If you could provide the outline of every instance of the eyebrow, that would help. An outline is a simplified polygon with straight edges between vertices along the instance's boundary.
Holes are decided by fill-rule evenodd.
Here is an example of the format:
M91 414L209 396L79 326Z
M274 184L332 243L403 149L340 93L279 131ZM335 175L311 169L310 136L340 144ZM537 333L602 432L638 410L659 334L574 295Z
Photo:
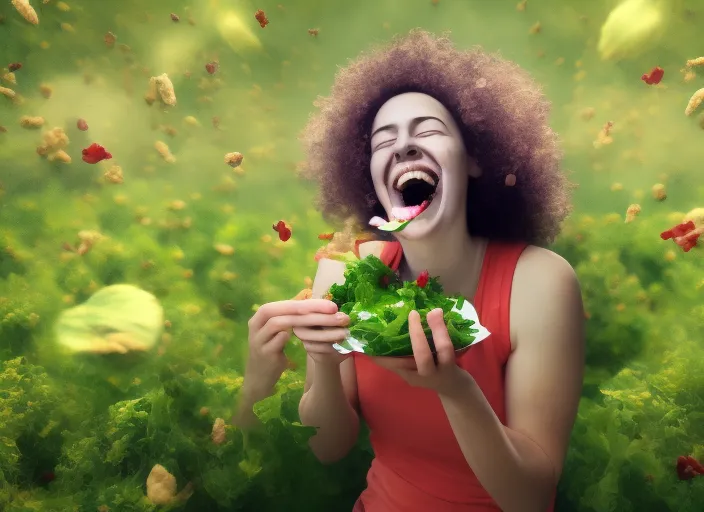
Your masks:
M447 128L447 125L440 119L436 117L432 116L425 116L421 117L414 118L411 122L411 126L415 126L426 120L437 120ZM394 128L398 125L393 124L389 124L376 129L371 135L371 137L382 131L389 130Z

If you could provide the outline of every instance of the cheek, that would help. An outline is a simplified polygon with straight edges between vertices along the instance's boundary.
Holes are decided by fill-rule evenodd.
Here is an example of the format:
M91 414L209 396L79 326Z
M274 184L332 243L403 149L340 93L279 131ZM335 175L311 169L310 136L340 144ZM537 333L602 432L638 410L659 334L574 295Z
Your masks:
M378 202L385 210L389 211L390 205L390 200L389 196L383 176L383 170L375 170L372 163L371 173L375 195Z
M448 141L443 152L444 161L443 163L450 168L466 167L467 159L466 152L461 144L459 144L455 141Z
M379 183L375 181L374 186L375 191L377 199L381 205L384 209L388 210L390 203L388 192L384 184L383 183Z
M378 192L383 189L385 189L384 174L384 168L383 159L378 156L376 153L372 158L370 164L370 171L375 190Z

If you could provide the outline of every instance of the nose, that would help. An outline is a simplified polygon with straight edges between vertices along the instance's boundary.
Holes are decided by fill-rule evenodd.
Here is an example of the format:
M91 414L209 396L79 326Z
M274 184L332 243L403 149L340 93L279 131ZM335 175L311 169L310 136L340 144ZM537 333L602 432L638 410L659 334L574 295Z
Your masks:
M416 147L412 145L408 145L393 153L394 157L397 162L419 159L422 156L421 151Z

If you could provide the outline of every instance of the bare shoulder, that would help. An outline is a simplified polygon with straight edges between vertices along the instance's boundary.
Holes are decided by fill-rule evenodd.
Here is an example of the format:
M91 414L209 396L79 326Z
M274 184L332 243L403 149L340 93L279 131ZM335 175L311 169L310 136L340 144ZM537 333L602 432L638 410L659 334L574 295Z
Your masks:
M535 246L528 246L524 251L519 259L515 272L513 284L515 290L519 291L526 286L535 287L531 292L549 291L554 286L578 286L577 276L571 265L561 256L547 249Z
M581 291L577 275L571 265L561 256L549 250L534 246L528 246L519 259L514 276L511 297L511 324L512 342L520 338L520 333L536 329L543 328L547 325L566 321L575 326L583 321L583 308Z
M360 258L365 258L366 256L373 255L377 257L380 257L383 249L386 242L382 241L367 241L359 245L359 250Z
M322 258L319 262L312 288L312 298L321 298L325 296L329 289L334 284L344 284L345 263L343 262L326 258Z
M323 297L332 284L340 284L344 283L344 274L346 267L345 263L340 261L324 258L319 261L317 272L314 280L312 294L313 298L319 298ZM385 242L381 241L369 241L359 244L359 252L361 259L371 254L380 258Z

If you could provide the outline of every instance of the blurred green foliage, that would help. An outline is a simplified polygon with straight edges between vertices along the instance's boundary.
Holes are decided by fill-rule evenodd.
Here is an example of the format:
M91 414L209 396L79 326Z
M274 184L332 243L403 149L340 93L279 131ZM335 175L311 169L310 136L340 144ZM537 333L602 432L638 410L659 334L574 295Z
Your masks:
M115 510L155 510L145 496L145 480L154 464L161 464L176 477L180 488L190 482L196 491L182 509L201 510L349 510L362 487L371 452L365 440L345 461L331 468L319 465L305 445L312 430L298 425L297 405L303 386L301 369L286 371L275 395L254 408L265 428L248 434L230 425L225 444L215 445L210 438L214 418L231 418L240 386L246 325L252 304L266 300L258 286L267 273L297 271L281 254L302 249L255 235L257 227L219 228L228 235L195 233L196 244L183 233L179 242L159 245L136 229L137 220L96 244L84 257L64 250L38 230L32 240L23 228L2 230L5 241L24 239L31 252L16 241L5 245L6 263L16 270L0 281L0 324L4 364L0 375L1 505L8 511L37 510L92 510L104 504ZM597 218L580 216L570 220L553 248L574 264L583 287L587 324L587 374L583 398L558 496L559 510L610 511L651 510L696 511L704 496L704 479L680 482L673 466L678 455L704 456L704 375L699 369L704 358L702 249L684 254L673 243L660 241L656 233L672 216L640 218L628 225L616 214ZM123 280L137 283L156 294L164 305L168 326L157 351L123 356L64 355L53 343L51 325L58 311L104 285ZM235 240L237 261L214 250L212 240ZM270 293L279 297L292 296L301 286L290 283ZM302 361L303 350L294 342L291 359ZM238 273L231 287L221 278L224 272ZM8 202L4 210L19 208L20 199ZM160 227L153 234L169 235L171 227ZM228 300L238 315L221 307ZM225 212L217 224L228 227ZM262 253L272 260L271 267L262 261Z
M22 61L15 85L0 75L0 83L17 91L24 101L0 100L0 193L0 511L157 511L146 497L145 482L154 464L161 464L176 477L179 491L191 483L194 493L179 509L190 511L349 511L363 487L372 452L365 436L344 462L323 468L305 444L312 431L298 424L297 404L303 389L303 367L286 371L275 395L255 406L264 427L247 433L228 425L224 444L214 444L210 436L215 418L231 418L242 382L248 320L254 305L295 296L312 274L318 233L331 231L314 209L312 190L291 173L299 154L295 139L316 95L327 90L337 65L374 42L419 25L434 31L453 30L453 38L462 48L479 43L516 61L537 77L554 103L554 123L567 152L566 165L575 171L577 210L552 248L574 265L582 285L587 317L587 368L583 397L558 492L557 512L702 512L704 477L679 482L674 463L680 454L704 458L704 260L701 247L686 254L657 235L682 220L668 211L704 206L699 127L680 113L697 85L674 80L684 61L704 52L696 43L704 13L698 0L672 0L675 36L642 58L614 64L599 61L595 49L599 28L613 2L531 2L519 13L513 0L455 2L416 0L401 10L396 0L351 3L308 0L282 7L271 1L196 2L155 0L146 7L137 1L32 1L41 21L37 27L26 24L8 2L0 4L0 66ZM167 318L164 335L154 352L121 356L68 355L59 350L53 335L54 320L62 310L82 302L102 286L125 282L157 295ZM34 151L44 132L19 128L22 115L45 116L45 128L64 127L73 164L42 161ZM231 51L216 25L231 8L262 43L259 51ZM112 186L101 178L107 166L82 164L79 150L95 141L104 144L124 171L125 184ZM178 105L172 112L143 104L148 77L168 72L177 90ZM105 236L83 256L70 251L82 230L96 230ZM666 88L646 87L638 78L657 63L664 67ZM596 150L592 143L607 120L614 120L614 143ZM282 218L293 227L292 240L278 242L270 226ZM667 184L668 200L659 204L643 193L658 180ZM233 173L221 159L230 150L246 154L240 173ZM167 141L178 162L162 162L154 150L155 140ZM637 201L644 209L629 225L618 213ZM262 31L251 15L259 7L266 11L272 23ZM286 350L299 366L306 357L295 340ZM117 45L109 49L102 40L109 30L117 35ZM218 73L209 77L202 66L217 59ZM88 119L87 133L74 128L77 117ZM39 93L41 83L53 87L51 100ZM198 118L198 128L182 121L189 114ZM529 31L540 20L540 35Z

